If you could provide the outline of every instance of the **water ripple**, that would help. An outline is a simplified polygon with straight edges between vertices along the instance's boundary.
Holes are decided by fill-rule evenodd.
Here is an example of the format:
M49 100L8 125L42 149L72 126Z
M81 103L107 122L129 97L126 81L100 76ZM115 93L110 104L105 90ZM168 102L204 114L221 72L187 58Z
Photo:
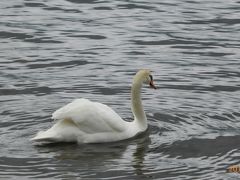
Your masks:
M150 1L125 1L85 0L39 1L27 0L23 2L2 0L0 6L2 19L0 35L1 46L0 59L0 138L0 176L5 179L152 179L238 179L238 174L225 173L230 165L239 165L239 139L240 119L239 52L239 1L235 0L204 1L176 0ZM149 125L148 131L133 139L114 143L85 145L71 144L54 144L46 146L37 146L29 141L38 131L46 129L52 126L51 114L57 109L77 98L87 98L109 105L127 121L133 121L130 102L130 93L132 77L138 69L147 68L152 69L157 90L143 89L143 101Z

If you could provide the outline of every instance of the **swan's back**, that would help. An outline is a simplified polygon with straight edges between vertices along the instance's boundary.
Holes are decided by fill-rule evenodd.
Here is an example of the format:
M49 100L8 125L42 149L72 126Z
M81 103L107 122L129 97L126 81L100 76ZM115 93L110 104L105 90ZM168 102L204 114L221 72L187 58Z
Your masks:
M86 133L112 132L119 132L124 131L126 124L125 126L125 121L123 121L119 115L108 106L101 103L95 102L90 101L86 99L77 99L72 102L61 108L55 111L52 116L53 119L59 121L68 120L66 121L71 121L82 131Z
M88 143L105 142L109 142L124 139L129 137L129 133L127 133L129 122L122 120L120 116L109 107L106 105L99 103L90 101L86 99L76 99L76 100L57 110L52 114L52 117L56 122L51 128L46 131L40 132L31 140L42 142L44 143L55 142L69 142Z

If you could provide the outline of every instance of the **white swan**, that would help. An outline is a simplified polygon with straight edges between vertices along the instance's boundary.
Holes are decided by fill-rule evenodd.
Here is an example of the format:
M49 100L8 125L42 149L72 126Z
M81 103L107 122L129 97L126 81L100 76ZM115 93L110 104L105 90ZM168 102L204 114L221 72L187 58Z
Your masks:
M47 143L56 142L67 142L90 143L94 143L111 142L131 138L147 129L147 121L145 113L142 105L141 98L141 88L143 83L148 83L152 88L156 89L153 83L153 79L151 74L149 70L141 70L137 72L134 78L131 90L131 97L132 111L135 119L131 122L124 121L120 116L109 107L103 104L96 102L92 102L86 99L77 99L63 107L55 111L52 115L52 118L57 121L51 128L45 131L39 133L33 138L30 140L43 142Z

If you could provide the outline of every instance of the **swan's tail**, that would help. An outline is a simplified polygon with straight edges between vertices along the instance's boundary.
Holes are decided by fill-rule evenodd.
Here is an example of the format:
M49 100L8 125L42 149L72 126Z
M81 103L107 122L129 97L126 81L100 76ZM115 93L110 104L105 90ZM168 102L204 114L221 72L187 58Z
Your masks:
M77 126L72 120L67 119L59 121L49 129L48 130L39 132L36 136L31 139L31 141L34 141L43 143L47 143L64 142L77 142L78 139L80 134L79 130Z
M42 142L46 143L50 143L59 142L60 140L59 136L55 133L49 130L52 130L50 129L46 131L42 131L38 132L36 136L31 139L31 141Z

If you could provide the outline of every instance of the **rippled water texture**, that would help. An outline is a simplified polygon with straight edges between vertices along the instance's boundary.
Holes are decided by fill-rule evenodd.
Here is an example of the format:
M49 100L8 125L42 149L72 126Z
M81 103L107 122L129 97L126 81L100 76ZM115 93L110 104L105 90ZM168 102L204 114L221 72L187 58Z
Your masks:
M240 164L240 11L240 0L182 0L123 1L75 0L17 0L11 1L1 0L0 5L1 22L0 27L0 99L1 103L0 116L0 179L140 179L190 179L212 179L216 180L239 179L240 174L226 173L228 166ZM148 68L152 70L158 90L143 89L144 104L149 124L148 132L134 139L115 143L86 145L68 144L57 144L46 146L34 146L29 140L39 131L49 128L53 123L50 118L53 111L76 98L83 97L109 105L128 121L132 118L129 93L133 74L140 68Z

